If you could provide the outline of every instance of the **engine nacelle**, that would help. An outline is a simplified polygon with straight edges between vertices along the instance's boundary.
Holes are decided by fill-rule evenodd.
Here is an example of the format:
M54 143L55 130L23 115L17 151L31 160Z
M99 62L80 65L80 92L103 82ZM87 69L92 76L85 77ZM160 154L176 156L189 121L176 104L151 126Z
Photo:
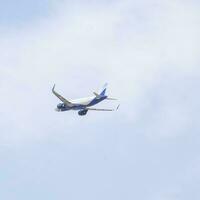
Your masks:
M77 113L81 116L83 116L87 114L88 110L81 110Z
M59 103L57 106L58 109L61 109L65 107L63 103Z

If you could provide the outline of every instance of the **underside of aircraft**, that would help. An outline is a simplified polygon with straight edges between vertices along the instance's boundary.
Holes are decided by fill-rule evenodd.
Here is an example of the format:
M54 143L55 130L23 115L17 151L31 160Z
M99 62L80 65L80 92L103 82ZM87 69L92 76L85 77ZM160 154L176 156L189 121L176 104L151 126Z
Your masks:
M98 93L96 92L93 93L93 96L85 98L78 99L72 100L68 100L55 91L55 85L53 86L52 91L55 96L60 99L62 103L60 103L58 104L56 109L54 109L58 112L62 112L72 110L78 111L78 114L81 116L87 115L88 111L114 111L118 110L119 106L118 104L117 109L103 109L95 108L91 107L105 100L118 100L114 98L109 98L106 94L107 84L105 84L103 88Z

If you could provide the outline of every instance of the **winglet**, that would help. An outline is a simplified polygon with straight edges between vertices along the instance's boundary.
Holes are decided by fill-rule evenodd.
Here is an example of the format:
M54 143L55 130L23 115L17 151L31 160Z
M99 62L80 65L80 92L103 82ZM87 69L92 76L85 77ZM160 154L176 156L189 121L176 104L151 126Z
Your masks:
M116 109L116 111L119 109L120 105L121 104L119 104Z
M55 83L52 89L52 93L58 98L65 104L70 107L72 107L74 104L69 101L63 97L54 90L55 88Z
M55 88L55 87L55 83L52 89L53 92Z

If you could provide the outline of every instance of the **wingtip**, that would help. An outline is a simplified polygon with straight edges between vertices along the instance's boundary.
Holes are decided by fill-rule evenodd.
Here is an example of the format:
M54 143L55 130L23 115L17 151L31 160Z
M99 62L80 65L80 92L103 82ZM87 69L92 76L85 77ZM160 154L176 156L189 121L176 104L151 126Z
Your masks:
M118 110L120 106L120 104L118 105L116 110Z
M52 90L53 92L55 88L55 84L54 83Z

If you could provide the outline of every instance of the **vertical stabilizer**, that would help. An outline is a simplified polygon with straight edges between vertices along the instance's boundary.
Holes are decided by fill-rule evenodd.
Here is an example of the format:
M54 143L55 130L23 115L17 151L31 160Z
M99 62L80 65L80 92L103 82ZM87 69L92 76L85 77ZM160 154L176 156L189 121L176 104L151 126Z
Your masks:
M99 95L101 96L105 96L105 95L107 88L108 84L106 84L108 83L104 84L103 88L100 90Z

